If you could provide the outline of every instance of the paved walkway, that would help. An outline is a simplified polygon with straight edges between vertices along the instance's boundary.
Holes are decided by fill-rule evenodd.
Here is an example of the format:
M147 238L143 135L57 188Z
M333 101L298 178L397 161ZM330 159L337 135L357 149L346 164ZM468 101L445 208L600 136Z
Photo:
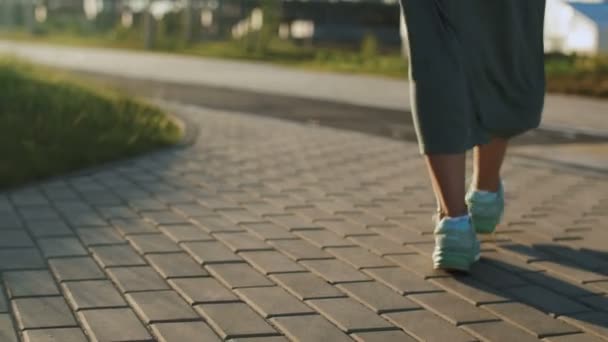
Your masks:
M409 82L368 76L335 74L305 71L267 64L181 56L172 54L148 53L109 49L63 47L51 45L20 43L0 40L0 53L11 53L37 62L57 67L143 79L220 87L232 89L316 99L393 110L405 110L409 108ZM543 121L543 128L594 133L606 136L608 131L608 121L605 116L608 111L608 101L557 95L549 95L546 100L546 108Z
M506 219L496 236L483 241L483 257L469 276L455 276L430 270L432 242L430 218L434 203L416 145L326 128L312 127L271 119L174 106L173 110L200 124L200 137L193 147L168 150L82 175L64 178L0 195L0 267L5 292L0 298L0 341L17 341L15 330L27 341L96 341L318 341L531 341L541 339L554 342L608 340L608 177L515 158L505 165L509 203Z

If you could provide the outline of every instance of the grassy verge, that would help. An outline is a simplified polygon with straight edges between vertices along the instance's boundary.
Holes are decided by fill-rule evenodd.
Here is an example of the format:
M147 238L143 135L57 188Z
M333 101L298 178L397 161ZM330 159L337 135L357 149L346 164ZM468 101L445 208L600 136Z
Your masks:
M100 89L80 82L60 73L40 67L22 63L9 58L0 57L0 188L12 186L117 159L134 155L177 142L181 133L178 127L160 110L144 103L124 97L105 89Z

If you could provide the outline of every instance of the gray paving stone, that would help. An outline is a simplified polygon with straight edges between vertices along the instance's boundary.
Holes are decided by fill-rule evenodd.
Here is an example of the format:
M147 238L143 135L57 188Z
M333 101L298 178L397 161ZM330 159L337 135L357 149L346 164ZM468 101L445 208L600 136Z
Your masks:
M608 338L608 313L602 312L588 312L584 313L568 315L560 317L561 319L574 326L575 326L588 333L597 335L605 339Z
M223 264L211 265L207 267L209 272L216 278L229 288L233 289L245 287L268 286L275 285L260 273L247 264L242 263L240 264Z
M355 340L359 342L413 342L417 340L402 331L374 331L372 332L363 332L351 335Z
M23 223L22 221L17 214L7 210L8 211L2 211L2 215L0 219L0 229L19 229L23 227Z
M138 319L131 309L127 308L121 309L86 310L79 312L79 316L88 335L94 342L111 341L131 341L152 342L153 338Z
M372 235L376 235L376 233L368 229L363 225L358 224L351 221L337 220L333 219L331 220L319 221L315 221L315 223L319 224L325 228L343 237L361 236Z
M528 283L520 277L515 274L503 270L485 263L478 262L472 268L470 274L473 278L486 284L494 288L503 289L528 285Z
M369 277L347 264L339 260L306 260L301 263L314 273L319 275L332 284L344 282L365 281L370 279Z
M341 331L335 326L322 316L316 315L306 315L308 316L285 317L279 317L271 319L272 323L276 325L281 331L293 341L311 342L318 341L329 341L336 342L353 341L348 336Z
M43 220L36 220L28 221L26 225L31 234L36 238L45 237L68 236L73 235L73 232L65 222L59 219L48 219Z
M88 342L88 340L83 332L80 328L58 328L56 329L46 329L28 330L23 333L24 342ZM5 341L4 338L0 340Z
M281 316L289 316L309 314L316 312L281 288L276 287L264 287L239 289L235 291L245 302L265 318Z
M90 210L85 212L73 212L65 211L63 212L64 216L68 223L74 227L91 227L106 226L107 222L94 211Z
M32 241L24 230L0 230L0 248L10 248L27 247L31 247L34 245Z
M577 300L594 309L599 311L603 311L608 312L608 295L592 295L594 296L585 297L581 297L577 298Z
M114 245L110 246L96 246L90 248L96 261L105 268L109 267L126 266L132 266L145 265L145 263L141 257L135 252L133 248L127 245Z
M241 256L258 270L266 275L276 273L305 272L306 270L301 266L282 254L276 251L258 251L254 252L250 252L240 253Z
M550 337L542 340L548 342L602 342L606 340L594 335L581 333L582 334L574 334L558 336Z
M0 250L0 271L19 270L36 269L45 268L45 262L36 248L21 248L19 249L12 249Z
M371 232L379 234L387 238L400 244L406 244L408 245L422 243L432 243L433 239L432 235L423 235L419 232L401 227L389 226L391 227L375 227L370 229Z
M17 342L19 341L17 337L13 323L9 314L0 314L0 341L5 342ZM27 342L27 338L26 341Z
M65 257L88 256L88 253L80 242L77 238L65 237L63 238L44 238L38 240L38 244L43 254L46 258Z
M554 293L548 289L533 285L532 286L518 287L507 291L509 294L521 300L527 304L534 306L546 312L557 315L570 314L581 312L589 311L591 310L587 307L564 296Z
M4 273L3 276L7 291L10 298L41 296L45 296L60 295L59 289L49 271L17 271Z
M75 258L65 258L49 260L49 264L52 271L55 276L60 282L67 281L105 279L105 275L91 257L77 257Z
M74 310L92 309L111 308L127 306L127 304L118 291L110 281L104 280L95 280L91 281L66 282L62 284L66 298Z
M252 213L244 209L219 209L215 211L221 214L221 215L226 217L235 224L239 224L260 222L264 222L266 220L259 216Z
M261 223L252 223L241 225L243 227L251 233L255 235L259 238L263 240L271 240L292 239L297 238L286 229L276 224L269 222L263 222Z
M60 219L60 216L56 210L52 207L48 205L39 205L37 206L31 206L19 207L18 210L21 215L25 221L46 220L53 220Z
M453 277L451 278L439 278L430 280L430 282L451 293L456 295L472 304L477 306L485 304L508 302L512 301L511 297L497 290L483 284L469 277Z
M312 221L325 220L331 220L336 218L331 214L314 206L309 205L307 206L301 206L287 207L286 210L291 213L294 213L300 216L311 219Z
M189 217L200 217L211 216L216 215L214 211L204 207L199 204L195 203L181 203L179 204L171 204L171 208L179 213L184 216Z
M425 293L442 291L438 287L416 274L402 268L396 267L389 267L387 268L383 268L367 269L363 270L364 273L370 276L401 294L406 295L418 293Z
M270 215L264 217L275 223L291 231L297 230L316 229L322 228L320 224L313 223L309 220L295 215L290 214L286 215Z
M390 330L394 328L393 326L369 309L350 298L334 298L332 299L316 299L307 301L308 304L312 306L329 320L335 324L345 332L350 333L380 330Z
M205 322L174 322L172 323L159 323L151 325L152 330L154 334L160 342L172 342L195 341L205 342L222 341Z
M554 319L547 315L529 306L519 303L502 303L500 304L491 304L482 306L482 308L487 309L504 320L540 338L571 333L579 332L580 330L561 321Z
M170 239L163 234L142 234L140 235L133 235L126 238L131 244L140 254L161 253L179 252L183 250L180 247Z
M242 252L254 251L273 250L272 246L267 244L253 235L245 232L240 233L216 233L212 235L230 248L233 252L237 253Z
M294 234L306 240L320 248L333 247L341 247L356 246L353 242L346 239L336 234L331 231L324 229L317 230L305 230L297 232Z
M135 211L126 206L102 206L97 208L100 213L100 215L106 219L112 220L115 219L136 219L139 217Z
M114 228L110 227L105 228L85 229L77 229L76 232L81 240L87 246L106 245L123 244L127 241L123 239Z
M445 293L439 293L419 294L408 296L411 299L431 311L447 320L453 324L458 325L483 322L495 321L499 320L497 317L482 309L478 308L462 299L453 295L443 292Z
M292 294L301 300L316 299L330 298L345 297L345 294L329 284L316 275L311 273L291 273L287 274L276 274L270 277L278 283Z
M334 257L317 247L303 240L275 240L273 241L269 241L269 245L270 244L288 256L295 261L308 260L333 259Z
M550 261L539 261L539 262L532 263L539 268L547 270L573 282L583 284L588 282L599 281L603 281L608 280L608 275L606 275L591 271L587 270L575 265L570 265L565 263L561 263Z
M412 254L413 251L402 245L384 237L379 235L374 235L372 236L363 236L351 237L350 240L367 249L381 256L389 255L394 254Z
M402 255L394 255L388 256L385 258L404 268L412 272L425 279L435 278L442 277L448 277L451 275L449 273L439 270L434 270L432 264L432 259L428 256L420 254L406 254Z
M186 224L190 223L188 219L174 212L167 210L161 211L145 211L140 213L144 218L150 221L156 225L171 225L175 224L177 225Z
M476 339L462 330L452 325L446 321L431 313L425 310L410 311L385 314L384 316L390 321L418 340L432 342L440 342L449 341L454 342L458 341L467 342L475 341Z
M369 308L373 310L378 314L417 309L421 308L419 305L400 295L393 290L377 282L362 282L358 283L348 283L339 285L337 286L351 297L357 300Z
M573 297L588 296L595 293L600 294L601 291L593 289L592 287L579 284L575 282L571 282L555 274L551 274L544 272L528 272L520 274L520 276L531 283L531 285L537 285L544 288L550 289L554 292L569 297Z
M227 339L243 337L262 337L280 335L269 324L244 303L224 303L222 304L207 304L194 306L196 309L223 339Z
M151 265L164 279L186 277L194 277L207 276L208 274L205 269L194 261L191 257L184 253L173 253L169 254L157 254L147 255L146 258Z
M157 233L158 231L156 227L152 224L145 221L141 219L122 219L120 220L112 220L111 223L122 235L126 236L134 234L151 233Z
M244 229L231 221L224 217L218 216L211 216L207 217L197 218L193 220L205 231L209 233L226 232L239 232L244 231Z
M465 330L483 341L510 342L514 341L523 342L527 342L538 341L538 338L518 328L503 321L497 322L490 322L469 324L462 327Z
M393 263L378 256L360 247L343 247L341 248L328 248L327 251L331 254L353 266L358 269L371 268L395 266Z
M65 327L78 326L74 318L70 309L62 297L41 297L37 298L20 298L12 300L15 317L21 330L36 328L44 328Z
M260 337L242 338L238 338L227 340L230 342L288 342L290 341L286 338L282 336L274 336L270 337Z
M211 241L207 242L189 242L181 244L183 247L199 264L204 265L218 264L243 262L242 258L237 255L221 243L216 241Z
M9 312L9 309L7 300L4 295L4 288L1 284L0 287L0 313L4 313Z
M194 225L172 225L168 226L161 226L160 229L161 231L174 241L178 243L184 242L207 241L211 241L215 240L212 236L205 232L199 227Z
M187 321L200 320L200 316L196 314L188 304L175 292L171 290L165 291L155 291L130 293L125 296L127 300L144 322L150 324L164 322Z
M166 283L154 269L148 266L136 266L134 267L115 267L107 269L108 274L123 293L127 293L135 291L149 291L170 289Z
M148 192L147 196L139 198L129 201L129 205L133 208L138 211L142 211L149 210L147 211L162 210L167 210L167 205L159 200L153 199L150 195L151 189L147 189L143 184L138 182L142 187L142 189Z
M221 303L237 302L239 298L213 278L206 277L203 278L172 279L169 282L174 289L192 305L198 304Z

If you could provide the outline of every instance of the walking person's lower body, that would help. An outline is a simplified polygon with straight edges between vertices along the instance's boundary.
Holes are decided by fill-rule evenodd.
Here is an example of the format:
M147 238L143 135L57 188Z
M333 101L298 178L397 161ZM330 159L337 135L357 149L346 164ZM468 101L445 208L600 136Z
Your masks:
M539 126L544 99L545 87L543 35L545 0L401 0L408 32L412 107L421 153L425 156L438 204L435 226L436 244L433 259L436 268L468 271L473 263L479 259L480 249L476 234L492 233L501 219L504 209L504 192L500 172L510 139ZM466 150L474 149L474 173L467 193L465 181Z

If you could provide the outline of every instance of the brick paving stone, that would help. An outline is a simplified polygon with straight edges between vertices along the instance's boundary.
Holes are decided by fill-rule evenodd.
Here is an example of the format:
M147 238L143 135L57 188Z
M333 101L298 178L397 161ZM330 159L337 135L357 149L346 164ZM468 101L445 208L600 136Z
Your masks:
M216 196L208 196L198 199L198 202L205 207L211 209L215 210L224 209L239 209L239 206L235 203L219 196L215 195Z
M491 304L482 306L482 308L489 310L502 319L511 323L540 338L571 333L579 332L580 330L572 326L551 317L536 309L521 303L502 303L500 304Z
M172 322L170 323L159 323L151 325L151 328L154 334L160 342L177 342L194 341L207 342L222 341L205 322Z
M95 259L101 266L105 268L109 267L124 266L134 266L145 265L145 263L141 256L137 254L133 248L127 245L112 245L110 246L96 246L90 248Z
M248 211L244 209L220 209L215 211L219 213L235 224L254 223L259 222L263 222L266 220L259 216Z
M476 307L460 298L444 292L442 293L416 294L408 296L408 297L428 310L442 317L453 324L458 325L482 322L495 321L499 318L484 310Z
M527 342L538 341L538 338L518 328L503 321L497 322L474 323L462 327L462 328L473 335L477 337L482 341L509 342L515 341L520 342Z
M68 281L104 279L105 275L91 257L77 257L75 258L65 258L49 260L50 268L55 276L60 282Z
M366 269L362 271L395 291L403 295L420 293L437 292L442 290L430 282L425 280L416 274L402 268L396 267L387 267L389 268Z
M157 254L147 255L146 258L152 267L165 279L185 277L194 277L207 276L208 274L205 269L194 261L191 257L184 253L173 253L169 254Z
M374 235L372 236L363 236L351 237L350 239L359 245L381 256L389 255L394 254L411 254L415 252L402 245L384 237L379 235Z
M276 251L258 251L256 252L246 252L240 254L244 259L258 270L266 275L275 273L279 273L302 272L307 271L302 267L284 255Z
M222 304L207 304L194 306L196 309L223 339L228 339L242 337L259 337L279 335L277 331L273 328L262 318L256 314L253 310L243 303L224 303Z
M386 260L360 247L343 247L339 248L328 248L327 251L331 254L355 267L359 269L367 268L371 268L395 266L392 262Z
M19 341L17 337L13 323L9 314L0 314L0 341L5 342L17 342Z
M235 291L245 302L265 318L281 316L290 316L310 314L316 313L315 311L281 288L276 287L264 287L239 289Z
M0 250L0 271L18 270L35 269L45 268L45 262L36 248L23 248L21 249L12 249Z
M73 235L73 232L65 222L59 219L45 220L36 220L28 221L26 225L31 234L36 238L44 237L67 236Z
M9 311L8 304L7 300L4 295L4 288L1 284L0 287L0 313L5 313Z
M607 340L601 338L594 335L581 333L582 334L574 334L558 336L550 337L543 340L543 341L548 342L602 342Z
M261 216L270 215L274 215L282 213L282 209L268 202L261 200L257 200L255 201L241 202L241 205L249 211Z
M216 240L210 235L203 231L200 227L193 225L171 225L169 226L161 226L160 230L169 237L169 238L178 243L184 242L211 241Z
M592 287L570 282L560 276L544 272L529 272L520 274L520 276L531 283L531 285L537 285L544 288L550 289L554 292L570 297L588 296L595 293L601 293L601 291L592 289Z
M43 254L46 258L65 257L88 256L88 253L80 242L77 238L65 237L63 238L44 238L38 240L38 244Z
M169 289L168 285L154 269L148 266L137 266L133 267L114 267L107 269L108 274L110 277L124 294L125 293L136 291L148 291Z
M182 216L174 212L167 210L161 211L145 211L140 214L146 219L158 226L161 225L170 225L177 224L175 225L184 224L188 224L189 220Z
M23 223L21 219L15 214L9 211L5 212L2 212L2 214L0 220L0 229L18 229L23 227Z
M221 243L216 241L210 241L208 242L189 242L181 244L184 248L199 264L204 265L243 262L242 258L237 255Z
M270 337L260 337L242 338L238 338L227 340L230 342L288 342L290 341L286 338L282 336L274 336Z
M346 282L363 281L370 280L370 278L349 265L339 260L306 260L301 262L303 265L329 282L333 284L337 283Z
M284 228L278 225L271 222L263 222L259 223L252 223L240 225L256 236L261 239L266 241L267 240L295 239L297 237Z
M128 306L118 291L109 280L94 280L92 281L67 282L62 284L66 298L74 310L108 308Z
M560 318L568 323L577 327L588 333L597 335L606 339L608 338L608 313L602 312L585 312L587 313L573 314L560 317Z
M361 224L362 224L368 228L374 227L387 226L392 225L380 217L371 214L358 211L349 211L347 212L338 212L338 216L344 217L349 221L355 222Z
M44 271L16 271L3 273L3 276L7 291L10 298L41 296L45 296L60 295L59 289L49 271Z
M127 237L127 239L132 245L140 254L161 253L179 252L183 250L180 247L170 239L163 234L142 234L140 235L135 235Z
M216 233L212 235L230 248L235 253L252 251L256 251L273 250L272 246L268 245L263 241L251 234L246 232L240 233Z
M18 207L19 212L25 221L48 220L61 219L58 213L55 209L48 205L41 205L39 206L34 206Z
M356 246L353 242L343 238L344 237L339 236L331 231L324 229L318 230L305 230L297 232L294 234L306 240L320 248L333 247L337 247Z
M315 223L327 229L344 238L346 237L357 236L375 235L376 233L367 229L362 225L342 220L335 220L335 218L330 220L316 220Z
M12 300L13 308L15 317L20 329L45 328L78 326L74 318L70 309L66 303L63 297L38 297L36 298L20 298Z
M529 305L534 306L546 312L557 315L569 314L588 311L591 310L587 307L564 296L555 293L548 289L534 285L530 286L520 287L508 290L506 292Z
M214 211L204 207L199 204L195 203L183 203L179 204L175 204L171 205L171 208L179 213L184 216L189 217L200 217L211 216L216 215Z
M391 322L401 328L407 333L417 339L422 341L435 342L442 342L446 341L455 342L469 342L477 340L464 331L454 326L432 313L425 310L416 310L412 311L384 314L384 316Z
M154 233L158 232L157 228L153 225L141 219L123 219L121 220L112 220L111 222L121 234L126 236L131 234Z
M456 295L472 304L477 306L485 304L508 302L512 300L510 298L500 291L485 285L469 277L454 277L450 278L439 278L431 280L432 283Z
M286 207L286 211L304 217L313 221L326 220L331 220L336 218L331 214L314 206L308 205L309 206L303 205L302 206L298 205L299 206L292 206Z
M94 342L111 341L131 341L152 342L153 338L145 328L131 309L127 308L121 309L83 310L79 312L79 316L84 328L87 332L87 334Z
M601 282L597 282L589 283L586 285L594 290L594 292L595 292L599 291L604 293L608 293L608 281L603 281Z
M275 285L260 273L247 264L240 263L242 264L221 264L208 266L208 271L216 278L228 287L232 289L245 287L268 286Z
M350 283L338 285L338 287L350 296L376 312L377 314L381 314L391 312L404 311L422 308L419 305L400 295L393 290L377 282L361 282L359 283Z
M105 245L122 244L127 242L118 234L115 228L107 227L109 228L81 229L77 229L76 232L83 243L87 246Z
M373 332L363 332L351 335L356 341L361 342L413 342L418 341L402 331L375 331Z
M226 218L219 216L210 216L208 217L197 218L193 220L205 231L209 233L226 232L240 232L245 230L238 225L232 222Z
M88 340L83 332L80 328L59 328L57 329L44 329L28 330L23 333L24 342L88 342ZM0 340L5 341L11 341L0 338Z
M271 276L272 280L276 282L286 289L292 294L301 300L345 297L345 294L329 284L316 275L311 273L291 273L289 274L276 274Z
M528 285L528 283L520 277L516 275L485 263L475 263L470 272L471 277L494 288L503 289Z
M385 320L378 316L371 310L352 299L348 298L333 298L331 299L316 299L307 301L308 304L312 306L329 320L335 324L345 332L350 333L380 330L390 330L396 328Z
M273 240L268 243L288 256L292 259L296 261L306 260L310 260L333 259L334 257L329 254L321 249L303 240Z
M213 278L207 277L204 278L173 279L169 281L172 287L184 298L192 305L199 304L234 302L238 301L239 298Z
M608 296L606 295L592 295L594 296L582 297L577 298L577 300L590 307L598 311L604 311L608 312Z
M30 247L34 245L32 241L24 230L0 230L0 248L11 248L26 247Z
M187 321L200 320L200 316L196 314L192 308L175 292L171 290L165 291L154 291L130 293L125 296L127 300L145 323L150 324L164 322Z
M432 258L419 254L405 254L403 255L395 255L387 256L386 259L387 259L417 275L426 279L442 277L447 277L451 275L446 272L439 270L433 269L432 262Z
M411 230L401 227L389 227L374 227L370 230L387 238L398 243L402 244L433 243L433 239L432 235L423 235L419 232Z
M306 316L284 317L279 317L271 319L272 323L276 325L281 331L293 341L311 342L318 341L330 341L334 342L353 341L350 338L335 326L322 316L316 315L308 315Z
M314 223L307 219L294 215L291 214L287 215L275 215L265 216L265 218L291 231L297 230L318 229L322 228L320 224Z
M104 226L108 223L95 212L91 210L92 211L82 212L80 213L76 212L72 213L64 212L64 216L68 223L75 227L93 227Z
M97 209L102 217L109 220L116 219L134 219L138 218L138 214L128 207L124 206L101 206L97 208Z
M542 261L538 262L535 262L534 265L540 268L548 270L553 273L557 274L571 281L578 283L584 283L596 281L608 280L608 275L598 273L586 270L574 265L570 265L563 263L554 262L550 261Z

